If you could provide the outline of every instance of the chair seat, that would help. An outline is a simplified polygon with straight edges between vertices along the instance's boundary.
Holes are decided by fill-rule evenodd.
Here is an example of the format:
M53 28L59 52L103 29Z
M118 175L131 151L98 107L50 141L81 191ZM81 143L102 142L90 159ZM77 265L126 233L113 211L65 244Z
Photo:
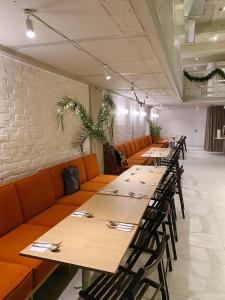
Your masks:
M115 175L111 175L101 174L103 175L99 175L90 180L92 182L103 183L107 184L111 182L112 181L118 177Z
M32 292L33 286L33 276L32 271L28 268L22 265L6 262L4 262L0 261L1 278L0 291L0 299L15 300L23 300Z
M52 227L54 226L62 220L69 215L78 207L66 205L65 205L58 204L54 205L49 208L36 216L27 221L28 224L38 225L48 227Z
M78 207L80 206L89 199L95 194L94 192L82 191L78 191L70 195L64 196L58 199L57 202L58 204L67 205L73 206L77 208Z
M47 227L34 225L30 224L22 224L10 232L0 238L0 261L4 261L7 262L20 264L28 268L33 271L34 279L34 287L38 285L53 269L57 264L50 262L32 258L22 256L18 253L46 232L48 229Z
M84 191L97 192L106 186L107 185L103 183L91 182L93 181L88 181L84 183L80 186L80 190Z

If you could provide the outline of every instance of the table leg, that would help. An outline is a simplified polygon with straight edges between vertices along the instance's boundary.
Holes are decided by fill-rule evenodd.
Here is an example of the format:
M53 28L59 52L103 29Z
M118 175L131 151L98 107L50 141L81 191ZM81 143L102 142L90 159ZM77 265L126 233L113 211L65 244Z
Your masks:
M83 291L85 289L91 284L92 280L92 271L82 268L82 287Z
M153 158L154 164L154 166L157 166L157 158L155 157Z

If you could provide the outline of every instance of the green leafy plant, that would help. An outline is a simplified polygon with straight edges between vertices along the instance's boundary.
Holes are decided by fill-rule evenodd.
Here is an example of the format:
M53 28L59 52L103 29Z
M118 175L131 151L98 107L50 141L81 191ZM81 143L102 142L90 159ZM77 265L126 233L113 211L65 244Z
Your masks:
M113 144L113 133L114 115L115 105L110 94L105 94L103 98L103 102L98 114L96 122L92 120L87 111L85 107L77 100L67 97L63 97L62 100L57 103L57 119L59 126L60 124L63 131L64 127L64 115L66 111L70 111L74 113L79 118L81 122L80 131L74 138L72 144L74 148L80 148L81 152L83 152L84 143L88 138L97 140L99 143L104 144L108 143Z
M191 81L199 82L203 82L207 81L211 79L215 76L217 75L218 76L223 79L225 79L225 73L222 69L218 68L215 68L215 69L206 75L204 76L194 76L190 74L186 71L184 69L183 73L186 78Z
M149 130L153 140L153 142L158 143L158 142L160 138L160 133L161 127L152 121L148 119L147 120L148 124L149 122Z

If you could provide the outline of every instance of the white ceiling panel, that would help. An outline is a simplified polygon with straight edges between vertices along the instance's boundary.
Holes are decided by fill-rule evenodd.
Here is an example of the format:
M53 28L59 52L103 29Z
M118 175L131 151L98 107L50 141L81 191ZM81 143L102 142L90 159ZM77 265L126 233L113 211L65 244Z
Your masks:
M37 9L37 16L72 39L79 40L80 45L102 61L126 77L128 81L135 83L137 96L141 99L145 99L145 93L149 91L150 97L173 96L173 89L164 72L163 63L153 47L157 39L154 34L149 41L150 33L146 31L138 16L138 9L136 12L131 0L8 0L0 0L0 44L11 48L18 52L54 67L58 68L74 75L81 79L112 90L118 91L131 98L130 83L113 73L110 81L105 80L103 72L103 66L85 53L77 49L32 17L37 37L33 40L26 39L25 32L23 8ZM144 91L137 90L142 88Z
M31 48L24 48L19 50L20 53L30 56L45 63L49 64L78 76L81 75L81 76L90 75L103 74L103 70L102 66L91 58L86 54L76 49L69 44L65 45L44 46L40 46Z
M148 67L148 68L152 73L163 72L162 66L161 65L158 59L156 58L152 59L146 59L145 62Z
M156 78L160 85L160 87L168 87L169 89L170 85L170 84L168 80L166 75L163 73L155 73L154 76Z
M136 73L149 73L149 69L146 65L144 61L140 60L133 60L129 61L125 60L127 61L113 62L111 62L110 65L116 70L121 73L125 75L131 73L135 74Z
M100 36L121 34L121 32L117 26L97 0L65 0L61 1L57 0L53 1L41 0L32 0L6 1L2 0L0 3L0 18L1 22L0 31L1 42L6 46L13 46L30 43L27 39L24 33L25 31L23 9L28 8L37 9L37 14L47 22L57 29L68 35L70 38L74 39L96 37ZM35 44L39 43L57 41L62 39L41 24L37 21L32 19L37 36L32 42Z
M155 77L151 74L137 74L131 75L131 74L126 76L130 81L135 83L138 87L145 89L150 88L158 88L160 87L159 83Z

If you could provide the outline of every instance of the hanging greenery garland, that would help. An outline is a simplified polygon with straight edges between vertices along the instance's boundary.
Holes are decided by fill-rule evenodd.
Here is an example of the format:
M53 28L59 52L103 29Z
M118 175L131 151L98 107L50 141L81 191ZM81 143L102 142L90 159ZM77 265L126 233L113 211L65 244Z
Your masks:
M211 79L215 76L217 75L223 79L225 79L225 73L222 69L218 68L215 68L215 69L205 76L194 76L190 74L186 71L184 69L183 73L186 78L191 81L202 82L207 81Z

